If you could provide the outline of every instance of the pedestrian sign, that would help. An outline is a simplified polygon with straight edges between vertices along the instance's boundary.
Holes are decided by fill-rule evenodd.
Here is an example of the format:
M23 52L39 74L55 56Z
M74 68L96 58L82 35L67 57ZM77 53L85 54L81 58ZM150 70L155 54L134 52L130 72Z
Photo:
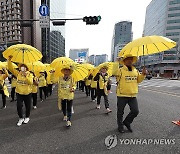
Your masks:
M39 8L39 12L41 16L48 16L49 14L49 7L46 5L41 5Z

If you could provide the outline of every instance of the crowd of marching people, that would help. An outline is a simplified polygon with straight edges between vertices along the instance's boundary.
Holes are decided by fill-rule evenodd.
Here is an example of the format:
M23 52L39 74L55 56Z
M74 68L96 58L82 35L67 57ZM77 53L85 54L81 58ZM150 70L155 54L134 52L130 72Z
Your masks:
M16 101L17 107L17 112L19 119L16 126L21 126L22 124L26 124L30 121L31 106L32 104L33 109L37 109L38 101L38 92L41 103L42 102L53 93L53 84L56 84L58 89L58 106L59 110L62 110L63 116L63 121L66 121L66 126L68 127L72 126L72 122L71 122L73 110L73 103L75 90L78 89L85 93L87 97L90 97L92 101L97 103L96 109L99 110L101 107L101 98L104 97L104 103L107 115L113 111L110 108L108 97L109 93L111 93L111 81L110 77L115 75L117 84L116 90L117 100L117 118L118 130L120 133L124 133L124 126L131 132L133 132L131 125L135 117L139 114L139 110L137 98L138 90L138 84L142 82L146 78L147 71L144 66L141 74L133 65L137 62L138 57L130 54L127 54L115 63L109 62L100 65L96 67L87 65L85 66L76 63L70 59L66 57L62 57L55 59L52 63L52 68L46 70L41 68L38 72L34 69L30 69L30 65L23 62L25 61L17 63L18 67L13 63L13 55L6 56L7 62L7 67L0 67L0 93L2 96L2 100L3 104L2 109L6 109L6 97L9 97L8 87L5 85L7 77L11 86L11 102ZM126 118L124 120L124 109L127 104L129 105L130 111ZM23 104L25 107L25 112L23 112ZM178 124L179 121L175 121L174 123ZM32 62L33 68L36 67ZM24 48L20 48L21 50L25 50ZM37 68L41 67L39 64Z

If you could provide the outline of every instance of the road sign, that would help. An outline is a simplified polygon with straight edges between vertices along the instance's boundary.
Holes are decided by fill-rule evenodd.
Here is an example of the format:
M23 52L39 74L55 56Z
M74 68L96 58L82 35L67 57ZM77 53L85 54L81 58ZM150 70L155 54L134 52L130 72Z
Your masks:
M41 16L48 16L49 14L49 7L46 5L41 5L39 8L39 12Z
M43 28L49 28L50 26L50 20L49 16L40 16L39 20L40 22L40 27Z

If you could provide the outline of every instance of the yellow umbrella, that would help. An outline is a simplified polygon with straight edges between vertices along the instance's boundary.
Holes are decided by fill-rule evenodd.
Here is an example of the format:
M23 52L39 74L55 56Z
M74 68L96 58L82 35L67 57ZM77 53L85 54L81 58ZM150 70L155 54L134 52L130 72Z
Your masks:
M3 57L7 59L10 57L8 56L13 56L12 61L15 62L19 63L24 64L35 62L41 59L42 57L42 55L40 51L33 47L29 45L23 44L16 44L18 45L13 45L11 46L3 52Z
M67 63L69 64L61 65L62 66L58 69L60 69L60 71L56 71L54 75L55 75L55 78L59 78L59 77L63 76L63 75L61 71L62 69L66 68L70 68L72 70L72 74L71 75L75 82L82 80L86 77L88 76L88 69L82 65L81 64L73 63Z
M45 66L42 62L38 61L37 62L29 63L27 63L27 65L30 71L34 72L36 76L39 76L39 72L44 71L45 71Z
M54 68L56 71L57 67L59 70L60 66L70 63L72 63L75 62L71 59L67 57L58 57L60 58L56 58L50 65L50 67Z
M8 63L6 62L0 62L0 67L3 68L7 68L8 70ZM14 68L18 68L18 66L14 63L12 63L13 67Z
M44 64L45 66L45 70L48 72L52 70L53 70L55 69L51 67L50 64Z
M119 56L119 57L123 57L128 54L131 54L133 56L142 56L149 55L162 52L166 50L170 50L172 48L176 46L176 42L168 38L160 36L147 36L135 40L129 43L120 51Z

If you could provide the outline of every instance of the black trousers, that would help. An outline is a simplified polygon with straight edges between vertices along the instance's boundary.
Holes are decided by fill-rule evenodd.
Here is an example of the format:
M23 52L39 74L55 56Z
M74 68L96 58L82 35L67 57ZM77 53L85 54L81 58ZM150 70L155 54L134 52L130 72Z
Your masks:
M19 118L23 118L23 102L24 102L26 110L25 114L26 112L26 117L27 119L30 115L31 105L31 96L32 98L31 94L27 95L25 95L17 94L17 110L19 117Z
M43 100L42 92L44 92L44 96L46 100L47 94L47 87L40 87L39 89L40 99Z
M86 86L85 84L85 89L87 97L88 96L90 96L90 91L91 87L90 86Z
M72 112L72 108L73 100L65 100L67 99L61 101L62 105L62 109L64 116L67 116L69 121L71 120Z
M37 93L32 93L33 106L37 106Z
M11 90L11 97L14 102L15 92L16 86L15 88L14 86Z
M91 88L91 99L94 100L96 99L97 95L97 93L96 88Z
M124 121L128 124L131 124L133 121L136 116L137 118L137 116L139 113L137 98L135 97L117 97L117 119L118 127L121 128L123 127L123 119L124 109L126 105L127 104L128 104L130 108L130 112L127 116Z
M6 95L5 95L3 90L0 90L0 94L2 94L3 107L7 106L6 105Z
M86 81L81 81L80 85L81 83L81 89L84 93L85 82Z
M52 95L52 90L53 84L48 84L48 88L47 97L49 94Z
M104 102L106 110L108 108L109 108L108 96L104 93L104 89L97 89L97 104L100 105L102 95L104 98Z

